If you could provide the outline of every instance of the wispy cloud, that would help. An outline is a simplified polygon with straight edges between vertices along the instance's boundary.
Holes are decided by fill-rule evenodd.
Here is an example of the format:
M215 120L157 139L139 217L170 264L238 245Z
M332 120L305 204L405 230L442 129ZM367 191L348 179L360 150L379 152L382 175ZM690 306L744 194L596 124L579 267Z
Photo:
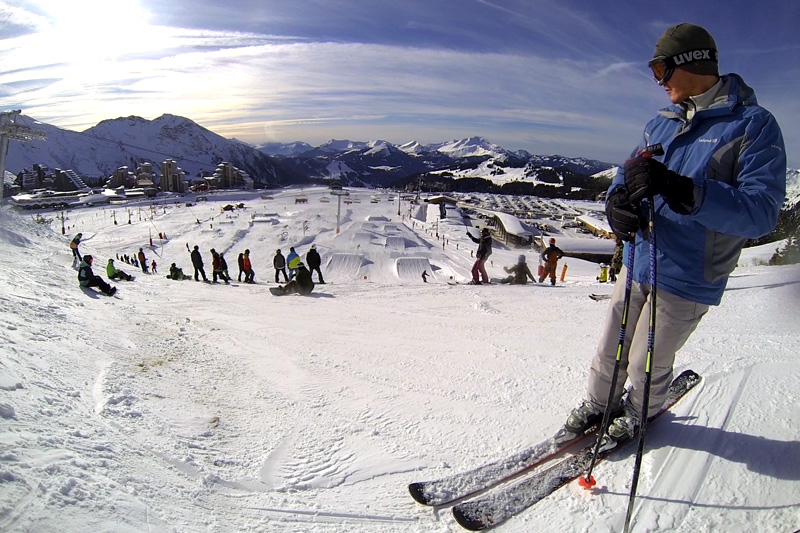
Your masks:
M104 119L132 115L154 118L164 113L184 115L224 135L253 142L302 140L316 144L332 138L438 141L478 134L509 147L618 161L624 158L654 111L668 102L651 80L644 61L659 33L669 24L641 15L634 24L620 26L615 19L626 15L623 8L605 10L553 2L508 2L476 0L470 9L453 10L448 2L410 2L377 7L365 0L333 5L279 2L266 9L241 10L205 0L119 0L132 19L119 21L106 0L100 13L112 21L85 38L63 39L87 22L64 8L50 12L42 7L50 1L7 2L0 7L7 20L26 31L0 38L0 91L4 106L20 108L35 118L64 127L84 129ZM793 109L793 88L799 76L784 69L779 76L752 82L768 88L777 109ZM783 119L787 143L797 142L799 126ZM790 55L796 45L770 42L770 50ZM754 41L743 41L737 46L754 51L759 49Z

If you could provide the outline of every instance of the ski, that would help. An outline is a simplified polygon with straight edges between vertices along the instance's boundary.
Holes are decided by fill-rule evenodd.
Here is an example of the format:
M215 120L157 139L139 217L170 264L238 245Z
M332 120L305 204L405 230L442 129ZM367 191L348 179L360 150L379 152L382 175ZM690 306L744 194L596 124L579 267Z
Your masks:
M571 456L542 471L536 473L519 482L501 489L484 497L457 504L452 511L457 522L463 527L469 530L477 531L495 527L535 504L569 482L583 475L591 462L595 444L590 444ZM700 376L688 369L672 381L664 406L648 420L653 420L668 410L701 380ZM630 439L619 441L615 447L599 452L598 462L636 439L636 435Z
M599 426L599 422L582 434L576 435L569 440L559 439L558 436L567 434L561 430L553 436L508 457L488 463L470 470L461 472L435 480L411 483L408 487L411 496L419 503L431 506L441 506L470 496L525 473L537 465L553 458L559 454L567 451L595 433Z
M590 294L589 297L594 300L596 301L607 300L611 298L611 294Z

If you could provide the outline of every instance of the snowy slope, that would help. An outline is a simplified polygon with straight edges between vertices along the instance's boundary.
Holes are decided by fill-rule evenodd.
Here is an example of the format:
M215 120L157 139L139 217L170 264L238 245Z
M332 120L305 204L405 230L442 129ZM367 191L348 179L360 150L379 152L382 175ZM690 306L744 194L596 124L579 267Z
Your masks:
M296 191L275 192L273 199L224 193L187 208L184 203L133 208L132 224L113 225L109 207L70 211L63 236L59 218L43 225L3 207L0 222L0 531L55 531L174 532L242 531L365 532L460 532L447 509L436 511L416 505L405 490L409 482L440 476L504 456L550 434L580 397L607 303L591 301L587 295L612 289L595 281L598 266L570 259L566 282L557 286L449 286L448 279L466 280L475 248L458 211L436 226L437 205L411 219L397 216L397 205L381 194L379 202L344 204L337 234L336 201L321 202L325 189L304 190L308 204L295 204ZM800 296L799 267L761 267L776 245L745 253L720 307L712 309L678 357L678 369L693 368L705 377L698 389L650 428L634 518L634 532L791 532L800 528L800 447L797 440L800 330L796 312ZM505 532L619 531L624 516L632 459L624 454L597 466L598 489L591 495L573 483L498 529ZM83 252L95 255L98 274L109 257L142 249L158 262L159 275L138 274L134 283L118 282L119 298L99 296L79 290L66 243L76 231L84 232ZM312 243L320 250L329 284L317 286L311 297L269 295L274 250L296 247L303 257ZM172 261L191 274L186 244L200 246L210 273L209 248L224 251L235 280L237 253L250 248L258 284L226 286L164 279ZM515 261L521 251L497 245L488 270L495 277ZM415 258L425 258L435 271L426 284L417 276L398 277L398 271L419 268ZM332 269L360 256L356 272L334 278ZM219 206L242 201L247 209L221 214ZM370 234L367 240L352 239L357 232Z

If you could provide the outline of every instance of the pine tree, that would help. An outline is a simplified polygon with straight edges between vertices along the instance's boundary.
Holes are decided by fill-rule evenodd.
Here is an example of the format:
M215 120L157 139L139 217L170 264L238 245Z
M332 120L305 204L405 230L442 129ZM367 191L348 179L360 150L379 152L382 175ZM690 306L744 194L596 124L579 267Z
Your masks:
M796 233L787 239L787 243L783 249L778 249L769 262L770 265L784 265L800 263L800 239Z

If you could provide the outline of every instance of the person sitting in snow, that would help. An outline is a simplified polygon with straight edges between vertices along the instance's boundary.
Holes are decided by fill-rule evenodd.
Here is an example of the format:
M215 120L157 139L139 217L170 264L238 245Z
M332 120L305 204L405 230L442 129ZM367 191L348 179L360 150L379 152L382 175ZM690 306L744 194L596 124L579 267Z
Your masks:
M603 283L608 282L609 278L609 267L606 263L602 263L598 266L600 266L600 273L596 278L598 282Z
M501 283L518 284L526 284L529 277L534 283L536 280L529 268L527 264L525 255L520 255L518 258L518 263L511 267L504 267L504 270L512 275L502 280Z
M121 279L127 281L133 281L134 277L130 275L121 270L117 269L114 264L114 259L109 258L106 269L107 277L111 280Z
M99 276L95 275L92 270L92 265L93 257L90 255L84 255L80 264L78 275L79 283L81 287L97 287L105 294L110 296L114 295L117 290L116 287L112 287Z
M284 293L296 292L302 295L307 295L311 293L315 285L312 280L311 273L301 261L297 265L297 271L294 279L292 279L289 283L282 287Z
M170 272L166 277L173 280L179 280L190 279L190 276L184 274L181 268L177 267L176 263L172 263L169 270Z

